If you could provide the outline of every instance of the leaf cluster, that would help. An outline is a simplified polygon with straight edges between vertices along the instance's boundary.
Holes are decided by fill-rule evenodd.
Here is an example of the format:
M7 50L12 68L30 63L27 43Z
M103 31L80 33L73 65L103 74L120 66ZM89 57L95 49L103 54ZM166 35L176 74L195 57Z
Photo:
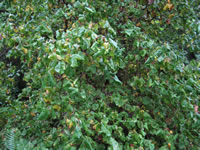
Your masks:
M0 57L0 116L1 138L0 145L5 145L2 149L40 149L99 150L106 149L110 150L157 149L163 150L172 149L198 149L200 137L200 116L198 111L200 90L199 80L200 76L199 68L200 64L198 59L200 26L199 21L200 14L198 10L197 0L184 2L180 0L157 1L105 0L75 0L51 0L33 1L14 0L0 2L0 10L5 10L0 15L0 50L5 58ZM195 57L188 59L187 54L192 53Z

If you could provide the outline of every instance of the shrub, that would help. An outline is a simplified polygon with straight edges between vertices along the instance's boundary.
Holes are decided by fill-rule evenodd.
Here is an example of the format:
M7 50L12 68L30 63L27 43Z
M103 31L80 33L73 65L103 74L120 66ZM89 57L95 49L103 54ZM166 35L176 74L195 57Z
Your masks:
M200 89L199 82L199 61L196 57L199 50L199 40L200 26L198 22L199 13L196 7L197 0L193 2L169 1L148 1L148 3L140 1L99 1L82 0L76 1L72 0L56 1L47 0L43 1L26 1L16 0L1 2L1 8L5 11L1 15L1 36L0 45L4 57L1 61L0 67L1 89L0 93L2 114L0 120L3 124L1 134L6 135L7 131L13 132L14 126L17 134L15 141L19 147L26 146L27 149L80 149L112 149L116 150L123 149L189 149L198 149L200 137L199 132L200 123L198 110ZM195 56L194 60L188 61L186 53L191 53ZM5 136L1 136L5 140Z

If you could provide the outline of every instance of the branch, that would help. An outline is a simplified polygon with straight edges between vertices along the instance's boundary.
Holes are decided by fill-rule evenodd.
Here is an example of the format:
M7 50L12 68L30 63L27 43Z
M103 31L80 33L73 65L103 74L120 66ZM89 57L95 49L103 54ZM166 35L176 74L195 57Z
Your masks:
M0 51L1 52L0 57L0 61L4 59L6 56L6 55L8 52L10 48L6 48Z
M9 12L6 10L0 10L0 13Z

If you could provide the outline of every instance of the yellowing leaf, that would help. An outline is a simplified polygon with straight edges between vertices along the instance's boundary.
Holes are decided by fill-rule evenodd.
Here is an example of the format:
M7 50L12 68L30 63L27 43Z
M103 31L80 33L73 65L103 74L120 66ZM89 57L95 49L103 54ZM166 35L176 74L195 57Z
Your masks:
M173 15L175 14L171 14L167 17L170 19L175 16Z
M168 145L169 149L171 146L171 144L169 142Z
M14 32L17 33L19 31L16 29L14 29Z
M8 78L9 81L12 82L14 81L13 78Z
M66 124L67 124L71 121L69 119L66 119Z
M94 131L95 129L96 131L97 124L92 127Z
M58 111L62 110L60 109L62 108L58 105L54 105L53 108L54 109Z
M73 127L73 122L69 122L71 123L67 126L71 129L72 125Z
M63 58L59 55L56 55L57 59L60 60Z
M166 11L167 9L171 10L173 8L173 4L168 3L164 6L163 10Z
M31 6L27 6L25 10L25 11L29 11L30 7Z
M50 103L50 100L45 98L44 99L44 100L46 103Z
M37 115L33 112L30 113L32 117L35 117Z
M89 29L91 29L93 25L92 21L89 25Z
M28 50L27 49L23 47L22 49L25 54L29 53L28 52Z
M69 63L70 55L71 54L67 54L64 59L65 62Z
M165 11L166 11L168 7L167 4L166 4L163 9Z
M65 135L62 133L61 132L58 136L62 137L63 136Z
M168 57L164 59L165 64L166 63L168 63L172 60Z
M105 49L108 49L109 45L109 43L105 42L103 45Z
M72 25L72 28L75 28L76 26L74 22Z
M49 94L49 90L47 88L45 93L48 94Z
M69 129L70 128L73 126L73 122L71 120L67 119L66 118L66 123Z
M92 120L90 120L90 124L93 124L95 122Z
M52 4L48 4L48 7L51 8L52 8Z
M140 27L141 25L140 21L139 23L136 24L137 27Z
M6 93L7 94L11 93L10 92L7 88Z

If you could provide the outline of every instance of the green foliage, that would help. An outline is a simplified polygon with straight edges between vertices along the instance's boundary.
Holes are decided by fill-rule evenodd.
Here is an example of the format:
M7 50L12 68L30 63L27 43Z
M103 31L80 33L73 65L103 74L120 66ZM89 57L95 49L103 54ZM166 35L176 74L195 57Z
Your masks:
M0 2L0 8L3 12L0 18L0 48L2 55L0 55L0 101L0 123L2 128L0 132L2 141L0 144L9 149L40 149L99 150L106 149L110 150L155 149L198 149L200 137L200 116L198 111L199 103L200 87L199 83L200 73L198 69L200 65L198 58L191 61L187 57L187 53L198 55L199 51L199 37L200 33L198 1L152 1L153 3L145 1L117 0L94 1L90 0L65 0L54 1L50 0L34 1L13 0ZM11 131L7 137L7 131Z
M12 129L9 134L8 132L5 143L5 145L8 150L15 150L15 145L14 132Z

